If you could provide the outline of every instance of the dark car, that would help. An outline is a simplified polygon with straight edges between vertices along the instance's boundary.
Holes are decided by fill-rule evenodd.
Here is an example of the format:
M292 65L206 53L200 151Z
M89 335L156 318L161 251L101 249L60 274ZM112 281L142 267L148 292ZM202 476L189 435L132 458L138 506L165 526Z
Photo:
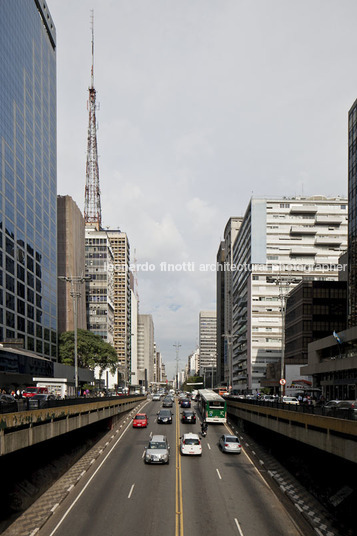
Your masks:
M356 420L357 418L357 400L345 400L338 402L338 403L336 407L336 412L335 416L338 418L344 418Z
M7 394L0 394L0 412L3 413L17 412L18 410L17 402L15 398L11 395Z
M182 408L190 408L191 406L191 401L187 398L184 399L183 400L182 398L181 403L180 402Z
M31 409L40 409L44 408L49 407L49 402L55 400L57 400L56 399L55 395L51 394L38 394L28 399L28 408Z
M340 401L338 400L331 400L325 404L322 409L322 411L323 415L328 416L335 416L336 408Z
M163 408L168 407L173 407L173 402L171 398L172 397L165 397L163 401L162 406Z
M162 409L158 412L157 417L157 423L162 424L172 424L172 414L171 410L166 409Z
M182 413L182 417L181 419L182 423L196 423L196 415L194 411L190 409L188 410L184 410Z

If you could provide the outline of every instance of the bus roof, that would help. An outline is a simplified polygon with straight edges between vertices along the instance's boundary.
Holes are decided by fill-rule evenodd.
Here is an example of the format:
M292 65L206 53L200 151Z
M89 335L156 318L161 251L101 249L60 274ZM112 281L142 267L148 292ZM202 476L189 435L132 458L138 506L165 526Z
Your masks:
M208 389L203 389L198 391L201 397L208 401L224 401L224 399L218 394L212 390Z

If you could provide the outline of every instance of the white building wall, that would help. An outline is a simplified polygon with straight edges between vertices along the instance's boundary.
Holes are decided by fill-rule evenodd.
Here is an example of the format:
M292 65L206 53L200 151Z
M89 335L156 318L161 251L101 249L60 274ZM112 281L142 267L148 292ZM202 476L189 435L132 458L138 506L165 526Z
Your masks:
M138 378L138 301L136 296L133 290L131 290L131 353L131 385L139 385Z
M326 198L318 196L307 198L278 199L252 199L247 211L234 247L233 294L233 388L240 390L258 391L268 363L279 361L281 355L282 325L280 289L276 281L289 279L289 284L282 290L286 293L303 278L338 280L339 257L347 247L347 198Z

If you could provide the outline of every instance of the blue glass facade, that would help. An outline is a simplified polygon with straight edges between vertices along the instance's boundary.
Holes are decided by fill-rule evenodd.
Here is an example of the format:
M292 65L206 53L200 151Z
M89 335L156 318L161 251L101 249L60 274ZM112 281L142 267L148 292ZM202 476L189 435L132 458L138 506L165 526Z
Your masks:
M8 339L24 339L24 348L56 360L57 352L57 246L56 227L57 187L56 164L56 64L55 29L45 1L29 0L0 0L0 7L0 257L0 341Z

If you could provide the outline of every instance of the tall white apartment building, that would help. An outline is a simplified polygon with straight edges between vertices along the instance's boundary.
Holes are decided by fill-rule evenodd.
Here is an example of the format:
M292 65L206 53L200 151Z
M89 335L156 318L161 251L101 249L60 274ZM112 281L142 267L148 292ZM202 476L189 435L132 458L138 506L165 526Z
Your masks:
M249 204L233 248L233 265L226 269L231 269L233 277L233 326L232 349L233 388L243 392L258 392L264 383L267 367L280 362L282 345L282 328L284 317L284 305L287 292L303 278L314 280L337 280L341 266L338 259L347 247L347 228L348 214L346 198L327 198L322 196L274 199L264 199L252 198Z
M216 325L216 311L201 311L199 314L199 359L200 363L199 368L201 376L207 371L212 371L216 369L216 354L217 356L216 345L217 332Z
M138 376L139 384L144 385L147 390L148 384L154 382L154 357L155 353L154 332L154 325L152 315L148 314L138 314L138 334L137 357Z

